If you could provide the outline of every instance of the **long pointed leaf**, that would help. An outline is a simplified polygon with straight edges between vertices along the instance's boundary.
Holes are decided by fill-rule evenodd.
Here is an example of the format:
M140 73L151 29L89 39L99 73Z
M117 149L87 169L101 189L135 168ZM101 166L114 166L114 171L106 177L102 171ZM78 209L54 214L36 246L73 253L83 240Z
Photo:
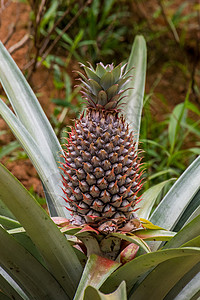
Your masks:
M176 234L177 233L165 230L151 230L146 229L142 230L139 230L134 232L134 234L142 239L146 240L159 241L164 241L171 240Z
M175 231L179 231L179 230L193 219L195 218L195 215L199 215L198 211L198 207L200 210L200 188L199 190L194 196L184 212L174 229Z
M98 289L114 270L116 270L120 265L120 264L111 260L92 254L89 258L84 270L83 274L76 293L74 300L79 300L83 299L84 291L87 286L90 285Z
M200 279L200 271L184 288L177 296L174 300L191 299L199 299L200 297L200 285L199 287Z
M73 297L81 275L82 269L81 265L74 252L67 240L54 223L27 190L23 186L7 169L0 165L0 195L1 199L16 217L24 228L42 255L52 273L65 290L66 290L70 297Z
M17 116L39 148L41 152L40 157L48 161L49 169L53 170L53 176L50 174L52 190L57 189L59 181L54 178L59 176L54 175L58 173L57 161L63 160L60 156L62 149L58 140L52 128L50 123L44 113L37 99L22 73L19 69L6 49L0 41L0 80L11 103ZM49 189L44 185L44 190L48 203L50 212L52 216L62 215L63 216L70 217L62 207L57 208L53 196L49 194ZM45 178L41 178L43 184L46 184L43 180ZM1 107L0 112L1 114Z
M130 291L135 283L140 279L143 274L150 270L157 265L167 260L172 259L176 257L187 256L198 256L200 259L200 248L188 247L189 248L169 249L165 250L161 250L157 252L153 252L142 255L138 257L126 264L121 267L112 274L106 281L103 285L101 289L102 292L107 293L115 290L122 281L125 280L127 285L127 290Z
M3 300L10 300L11 298L6 295L2 292L0 290L0 299ZM17 297L16 300L18 300ZM22 299L22 298L21 297L21 299Z
M22 300L29 300L28 298L21 289L11 277L5 271L5 270L0 267L0 286L2 291L11 297L11 299ZM1 298L1 293L0 295L0 300Z
M52 275L27 251L14 240L4 229L0 227L0 238L1 242L0 253L0 261L3 266L10 272L10 275L17 279L17 281L21 283L25 290L32 297L39 300L48 299L57 299L57 298L65 300L66 299L66 295L64 291Z
M168 242L166 244L164 247L166 249L172 248L176 248L181 246L186 243L200 235L200 215L197 216L197 217L188 224L181 230Z
M127 99L127 103L123 110L127 120L130 124L130 128L135 134L135 138L138 143L139 136L141 119L141 115L143 104L144 91L145 85L146 73L147 53L145 40L143 36L136 36L133 44L130 56L128 61L127 70L133 69L128 73L134 77L127 83L124 89L131 88L124 94L128 96Z
M127 235L119 233L112 233L112 236L114 236L122 239L127 241L131 243L134 243L139 246L146 252L150 252L150 250L147 244L139 237L133 234L129 235Z
M131 296L130 299L143 299L148 294L148 300L159 299L164 299L165 295L171 290L176 283L200 261L200 255L193 255L195 256L177 257L172 259L164 262L160 264L151 272L148 275L142 282L136 290ZM197 238L189 242L184 245L186 247L199 247L200 252L200 235ZM158 286L162 286L162 288L157 288ZM165 283L163 286L163 282Z
M138 204L136 208L140 208L137 213L140 218L148 219L151 212L153 206L159 194L166 185L167 184L174 179L170 179L162 182L148 189L148 190L143 193L141 202Z
M8 230L7 232L14 237L16 241L20 244L31 254L43 265L46 267L46 265L43 258L42 257L35 245L30 238L26 233L25 231L24 233L24 227L22 232L18 232L19 228L14 228L16 229ZM16 231L17 233L14 232Z
M200 263L198 263L184 276L179 281L170 291L167 295L166 294L165 300L169 300L174 299L174 300L199 299L200 295Z
M186 170L179 178L169 191L151 216L150 220L152 223L165 228L172 231L175 226L188 205L192 199L198 191L200 187L199 179L200 177L200 155Z
M52 159L52 153L56 161L61 153L62 149L56 136L48 120L41 107L41 106L31 88L20 70L6 49L0 41L0 80L11 103L17 116L33 138L42 150L43 155L46 156L51 165Z
M14 215L9 210L1 199L0 200L0 215L13 219L15 219Z
M188 221L184 224L185 226L189 223L195 218L199 215L200 215L200 206L198 206L193 212L187 220Z
M88 286L85 291L84 300L120 300L125 300L127 299L126 286L125 282L123 281L115 292L108 294L104 294L99 291L95 288L91 286Z
M139 299L144 299L148 296L148 300L160 299L164 299L166 295L181 278L183 276L194 266L200 261L200 256L191 256L181 257L175 258L169 261L162 263L149 274L141 284L140 282L139 288L131 295L130 300ZM162 286L162 288L157 288L160 287Z
M62 198L63 193L59 184L62 181L60 173L55 161L50 164L46 157L42 154L41 150L38 145L20 121L11 111L5 104L1 99L0 102L0 112L2 116L8 125L11 129L13 133L20 142L27 153L32 162L36 169L48 193L50 201L49 206L50 212L54 213L53 217L54 215L64 216L70 218L69 212L65 208L66 204Z
M8 230L9 229L18 228L16 227L21 227L21 224L17 221L14 219L10 218L0 215L0 224L5 228Z

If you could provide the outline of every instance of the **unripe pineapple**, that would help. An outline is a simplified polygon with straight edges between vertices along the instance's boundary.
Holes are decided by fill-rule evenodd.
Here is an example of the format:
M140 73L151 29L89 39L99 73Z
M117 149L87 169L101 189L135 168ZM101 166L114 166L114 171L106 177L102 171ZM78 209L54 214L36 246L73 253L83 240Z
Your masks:
M129 127L123 116L119 116L120 109L119 109L122 98L123 88L129 80L130 76L124 73L124 68L120 65L114 68L113 64L104 66L102 63L98 63L96 69L82 65L88 78L87 78L80 72L81 80L84 85L82 93L87 102L87 108L80 118L76 120L68 139L67 150L65 153L65 163L62 168L64 172L63 181L63 188L73 216L71 221L73 225L89 224L100 229L105 232L116 231L119 227L123 228L134 219L135 221L134 208L137 201L138 201L137 194L141 187L141 181L139 171L139 163L133 135L129 133Z

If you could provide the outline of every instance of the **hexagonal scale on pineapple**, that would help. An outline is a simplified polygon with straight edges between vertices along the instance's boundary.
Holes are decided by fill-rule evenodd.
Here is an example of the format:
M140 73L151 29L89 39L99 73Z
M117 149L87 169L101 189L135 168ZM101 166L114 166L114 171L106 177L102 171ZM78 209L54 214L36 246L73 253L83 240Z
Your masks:
M122 202L122 198L123 199L121 195L121 197L118 195L114 195L111 200L112 204L112 206L116 207L120 207Z
M86 173L92 173L93 171L93 167L89 162L85 162L84 164L83 162L83 169L84 169Z
M84 179L86 175L83 169L79 168L80 169L76 170L76 174L78 179L80 180Z
M105 160L101 162L101 164L104 170L106 171L110 169L111 168L111 164L109 160Z
M110 193L106 190L105 190L101 192L100 195L100 199L105 203L110 202L111 197Z
M94 175L90 173L87 173L86 180L86 182L90 185L92 185L96 183L96 179Z
M99 167L101 165L101 161L97 156L93 156L93 157L91 161L93 166L95 167Z
M84 193L82 194L83 198L83 202L87 204L87 205L91 205L93 201L93 197L88 193Z
M80 181L79 182L79 187L80 189L83 193L89 191L89 186L86 181L82 181L84 180Z
M109 154L109 158L110 162L114 164L114 163L118 162L118 155L115 151L114 153Z
M98 189L99 188L94 185L90 187L90 194L95 198L99 196L100 192L100 190Z
M110 183L108 187L108 191L113 195L119 192L119 188L117 182L117 181Z
M97 179L104 177L104 171L101 167L97 167L94 169L94 173L93 173Z
M98 156L100 160L104 160L108 158L108 153L103 149L102 149L98 152Z
M101 201L97 199L95 199L90 207L91 208L96 211L101 212L102 212L104 206L102 201Z
M107 188L108 184L106 180L104 179L106 178L100 178L102 179L98 179L97 182L98 188L102 190Z

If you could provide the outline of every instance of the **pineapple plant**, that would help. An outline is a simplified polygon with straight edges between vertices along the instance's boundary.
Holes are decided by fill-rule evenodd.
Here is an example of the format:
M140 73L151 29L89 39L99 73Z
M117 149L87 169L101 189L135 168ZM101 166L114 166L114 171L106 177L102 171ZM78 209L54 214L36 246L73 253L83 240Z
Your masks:
M63 180L63 187L66 200L69 204L72 215L71 224L79 226L85 224L89 224L104 233L114 232L118 230L130 231L140 223L136 216L134 207L140 199L137 195L142 186L141 181L140 160L134 139L134 133L129 131L129 126L124 117L120 115L122 103L123 95L125 91L124 87L130 79L129 72L124 72L126 65L122 66L121 64L116 67L112 64L104 66L102 63L98 63L95 70L90 64L90 67L83 65L87 78L79 71L83 85L83 89L82 93L86 101L87 108L75 122L75 125L69 136L64 158L66 163L62 163L62 169L64 173Z
M0 43L0 79L14 109L14 114L1 99L0 102L0 113L30 157L43 183L51 217L60 216L71 220L67 226L59 228L18 180L0 163L0 299L53 299L72 299L76 300L101 299L195 299L199 298L200 224L200 199L199 194L200 156L189 166L165 196L153 213L151 211L158 195L165 183L151 188L144 193L140 203L141 209L137 212L140 220L135 215L136 204L139 200L137 192L141 186L141 175L134 177L135 185L128 181L130 188L134 194L131 205L124 210L118 210L123 204L108 210L112 215L103 215L107 204L103 204L101 213L92 208L92 212L80 210L81 201L73 191L78 187L83 198L87 194L78 185L74 186L74 175L81 181L89 179L80 179L70 172L77 157L80 164L79 154L75 151L80 145L69 138L68 149L63 156L64 170L63 179L56 163L61 147L50 125L30 87L5 48ZM122 94L107 106L100 96L101 106L95 100L91 80L82 78L85 83L88 107L85 113L76 123L71 135L80 137L80 132L84 127L84 133L88 128L80 123L95 110L96 119L88 124L95 124L95 135L97 131L98 116L106 114L105 120L109 116L109 123L115 124L108 126L114 137L119 126L114 123L121 124L125 131L132 128L129 117L129 126L120 115L119 100ZM138 125L134 132L139 133L140 115L137 108L142 106L145 72L145 40L141 37L136 37L129 60L129 66L136 65L135 90L131 92L131 102L128 103L127 108ZM122 264L113 257L108 258L102 257L102 252L97 252L98 248L108 248L108 240L111 239L111 247L113 251L115 238L139 245L144 251L137 252L137 257ZM138 158L135 142L127 131L126 136L131 148L128 159L133 160L132 169L139 168L140 162ZM70 236L73 235L86 243L88 259L79 249L80 243ZM143 217L158 225L167 229L155 228L150 222L144 226L148 229L138 228ZM167 241L161 249L160 243L154 242L146 246L143 240ZM57 206L58 202L62 204L59 194L65 198L69 205L70 212L65 208L66 204ZM124 252L124 258L129 258L134 251L128 247ZM117 178L113 183L123 180L123 174L113 172ZM125 146L125 141L116 149L110 151L120 151L121 145ZM182 229L177 232L170 232L178 226ZM109 73L116 68L104 67ZM121 70L118 77L127 77ZM63 195L60 188L61 180L63 180ZM112 206L112 195L108 205ZM90 133L91 137L93 142L94 133ZM85 67L89 73L92 68ZM126 163L126 154L122 157ZM111 160L112 170L115 164ZM85 155L86 149L80 155ZM120 196L119 191L114 194ZM69 148L75 146L74 150ZM107 126L105 121L103 126ZM135 153L132 157L131 152Z

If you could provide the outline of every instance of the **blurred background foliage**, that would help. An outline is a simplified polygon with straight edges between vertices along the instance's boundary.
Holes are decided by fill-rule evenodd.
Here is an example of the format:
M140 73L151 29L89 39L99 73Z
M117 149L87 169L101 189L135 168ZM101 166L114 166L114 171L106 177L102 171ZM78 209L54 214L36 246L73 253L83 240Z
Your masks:
M200 152L200 92L199 88L200 78L200 5L198 0L190 0L186 1L178 0L169 1L165 0L90 0L86 1L78 0L40 0L14 1L1 1L1 16L3 21L4 13L13 5L17 17L10 24L9 31L1 38L9 50L15 57L24 49L23 62L20 61L20 66L37 95L39 99L43 96L44 107L51 107L50 113L46 111L58 136L61 140L66 134L62 129L71 124L74 117L78 116L83 107L76 74L71 71L80 69L78 62L91 62L94 66L95 62L112 63L127 62L135 35L141 34L146 38L148 53L148 62L146 88L140 140L141 140L140 148L144 150L144 166L146 170L145 189L158 183L173 177L177 178ZM1 140L0 147L0 158L8 154L10 159L20 159L19 148L19 144L12 141L4 145L5 140ZM23 18L24 34L13 44L13 38L18 36L18 25ZM46 90L47 82L51 87L50 97ZM5 130L1 130L0 135L4 133Z

